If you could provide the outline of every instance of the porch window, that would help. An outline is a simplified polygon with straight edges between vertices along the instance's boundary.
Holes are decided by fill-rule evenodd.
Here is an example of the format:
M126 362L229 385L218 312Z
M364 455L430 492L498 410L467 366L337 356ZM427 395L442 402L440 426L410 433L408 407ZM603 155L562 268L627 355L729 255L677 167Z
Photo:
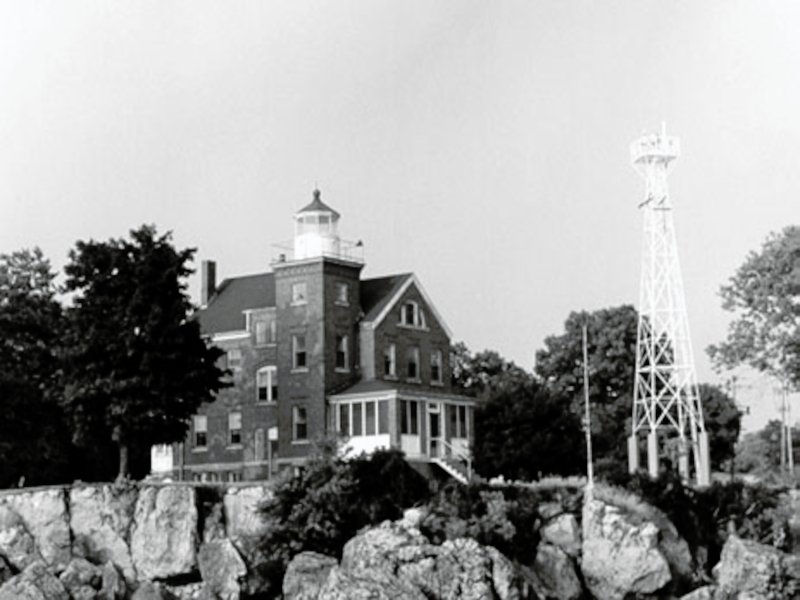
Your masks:
M376 429L376 411L375 402L366 402L366 408L365 412L366 416L365 429L365 435L375 435Z
M348 436L350 435L350 404L340 404L339 407L339 417L338 430L341 435Z
M388 401L384 400L378 402L378 434L385 434L389 433L389 418Z
M450 405L448 408L449 420L450 436L454 438L468 438L467 407L463 405Z
M419 435L418 424L418 401L401 400L401 434L412 435Z
M352 436L358 436L362 435L362 403L355 403L351 405L353 409L352 420Z

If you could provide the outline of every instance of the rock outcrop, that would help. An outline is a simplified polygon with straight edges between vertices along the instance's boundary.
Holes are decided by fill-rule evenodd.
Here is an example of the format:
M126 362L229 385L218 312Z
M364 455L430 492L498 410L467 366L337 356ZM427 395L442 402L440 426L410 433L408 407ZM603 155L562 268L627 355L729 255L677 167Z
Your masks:
M247 571L246 565L229 539L215 539L202 545L198 554L199 571L206 588L214 597L220 600L239 600Z
M83 557L98 564L102 564L110 561L120 569L128 583L134 583L137 578L129 545L131 531L134 519L134 510L139 490L130 486L100 485L76 487L70 490L70 526L74 537L72 547L75 556Z
M718 588L714 597L718 600L730 600L742 598L757 598L765 600L800 598L800 556L783 553L775 548L747 540L731 535L723 548L720 561L714 570L717 578Z
M515 570L509 561L494 549L482 546L473 540L464 538L446 541L440 546L431 544L418 530L404 526L402 522L386 523L355 536L345 545L340 566L336 567L316 556L310 561L305 556L306 566L297 566L292 570L314 568L318 574L309 588L298 584L299 579L293 575L288 585L293 598L328 600L351 598L395 598L412 600L458 598L466 600L510 600L519 598L519 581ZM319 582L326 568L330 570L321 588ZM314 590L319 587L319 593L315 597Z
M533 567L537 585L536 590L539 595L548 598L554 598L558 600L578 600L583 594L583 588L572 561L568 555L561 548L545 543L539 543Z
M43 561L36 561L26 567L24 571L7 581L0 589L0 600L70 600L69 594L57 577L50 572Z
M607 600L621 600L629 595L654 593L669 583L672 578L667 560L658 548L659 529L651 522L634 523L628 520L621 509L596 499L587 498L584 503L582 523L583 538L581 568L586 585L593 596Z
M289 564L285 573L283 583L283 600L314 600L318 597L332 570L338 567L338 560L315 552L306 551L296 555Z
M569 555L575 557L580 554L582 543L580 526L574 514L568 513L563 513L556 516L542 526L540 532L543 540L559 548Z
M134 515L134 523L131 535L130 546L134 565L140 580L165 579L193 572L197 567L197 558L196 553L197 543L198 515L194 488L186 486L165 486L163 487L146 487L139 492Z

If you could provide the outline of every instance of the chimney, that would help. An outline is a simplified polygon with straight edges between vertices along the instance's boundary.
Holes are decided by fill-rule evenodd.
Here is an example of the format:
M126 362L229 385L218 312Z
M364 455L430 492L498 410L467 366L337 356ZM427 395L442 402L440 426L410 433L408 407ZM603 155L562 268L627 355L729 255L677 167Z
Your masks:
M201 306L206 307L209 301L216 291L216 261L206 260L201 261Z

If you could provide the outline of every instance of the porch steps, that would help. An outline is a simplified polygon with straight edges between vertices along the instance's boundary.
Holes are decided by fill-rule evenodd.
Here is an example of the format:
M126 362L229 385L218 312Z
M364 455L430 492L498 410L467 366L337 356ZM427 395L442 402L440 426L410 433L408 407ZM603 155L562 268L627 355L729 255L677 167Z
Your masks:
M445 472L456 480L465 485L469 483L469 478L468 480L466 469L458 462L441 458L435 458L431 461L440 467Z

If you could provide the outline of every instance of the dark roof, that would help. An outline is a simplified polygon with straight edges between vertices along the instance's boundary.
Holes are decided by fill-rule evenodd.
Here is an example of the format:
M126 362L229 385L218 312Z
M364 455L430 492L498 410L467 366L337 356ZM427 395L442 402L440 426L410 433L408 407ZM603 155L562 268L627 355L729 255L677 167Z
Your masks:
M321 201L321 190L315 189L313 193L313 201L298 211L297 213L323 211L333 213L334 218L338 219L341 215L339 213Z
M275 306L275 285L274 276L272 272L226 279L221 283L205 309L198 311L197 316L200 322L202 334L210 334L243 330L245 326L244 310Z
M404 273L385 277L362 280L360 288L360 295L361 307L365 315L364 320L368 322L373 321L387 305L402 286L412 275L411 273Z
M244 330L246 321L242 311L275 306L275 282L273 272L225 279L219 286L206 307L196 313L203 334L212 334ZM360 285L360 306L365 315L364 320L371 321L377 317L412 274L405 273L390 276L361 280Z

